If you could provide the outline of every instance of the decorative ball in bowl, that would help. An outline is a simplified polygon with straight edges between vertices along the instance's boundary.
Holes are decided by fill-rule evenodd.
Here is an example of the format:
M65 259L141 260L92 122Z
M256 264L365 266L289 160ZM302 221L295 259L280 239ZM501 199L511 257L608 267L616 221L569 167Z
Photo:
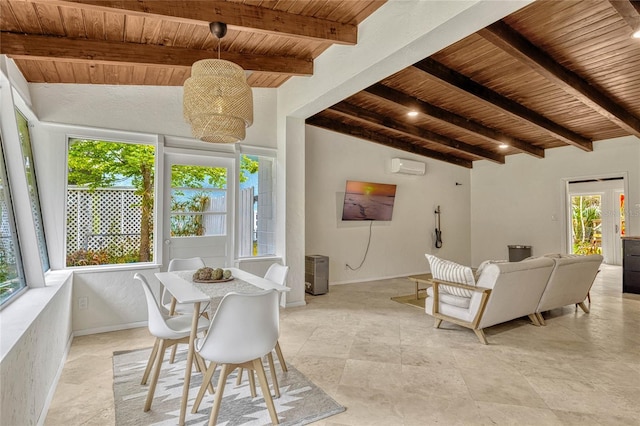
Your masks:
M233 279L232 274L230 270L225 270L221 268L204 267L199 269L194 273L193 277L193 281L198 282L220 282L229 281Z

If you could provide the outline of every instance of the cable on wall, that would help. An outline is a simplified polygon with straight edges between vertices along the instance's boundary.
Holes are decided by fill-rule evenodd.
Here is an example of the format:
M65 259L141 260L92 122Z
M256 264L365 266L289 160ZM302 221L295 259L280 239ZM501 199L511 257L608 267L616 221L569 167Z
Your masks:
M349 269L353 271L359 270L361 268L365 261L369 250L371 240L372 232L372 227L373 221L370 221L369 234L368 240L364 256L361 262L356 268L351 267L347 262L346 267Z

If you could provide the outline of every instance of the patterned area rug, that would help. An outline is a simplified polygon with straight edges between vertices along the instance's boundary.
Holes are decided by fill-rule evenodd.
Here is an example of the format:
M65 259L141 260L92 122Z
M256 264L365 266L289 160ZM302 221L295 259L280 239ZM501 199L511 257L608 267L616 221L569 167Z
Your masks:
M425 306L426 292L420 292L417 300L414 292L409 295L405 295L401 296L391 297L391 301L392 300L396 302L423 309L424 311Z
M158 382L153 403L150 411L145 413L143 409L149 385L144 386L140 383L151 349L146 349L114 353L113 362L116 425L176 425L178 421L186 356L186 345L180 345L174 364L168 364L169 352L167 351ZM344 411L344 407L338 404L288 362L288 372L283 373L274 355L281 396L273 399L281 425L304 425ZM228 426L235 425L252 426L272 424L257 380L256 379L257 398L251 397L246 370L241 385L236 386L237 369L229 377L225 387L217 424ZM197 414L191 414L191 409L202 380L202 375L194 371L192 377L185 425L207 425L214 396L206 393ZM264 364L269 384L271 380L266 360ZM219 369L215 373L212 383L217 384Z

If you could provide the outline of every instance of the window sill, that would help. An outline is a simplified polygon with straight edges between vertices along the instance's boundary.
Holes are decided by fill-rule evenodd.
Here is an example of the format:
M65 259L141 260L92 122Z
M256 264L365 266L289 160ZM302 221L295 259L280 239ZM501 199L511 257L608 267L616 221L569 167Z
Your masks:
M1 326L0 341L0 361L4 359L18 341L29 329L38 317L46 308L50 302L72 275L72 271L50 271L45 274L45 287L28 289L25 293L0 312L0 322Z
M275 255L266 255L262 256L242 257L235 259L235 262L243 262L241 263L250 262L260 262L270 260L279 261L283 259L279 256Z
M161 265L153 263L133 263L129 264L103 265L80 267L70 267L65 269L65 270L79 275L100 272L113 272L117 271L140 270L146 270L157 269L161 268Z

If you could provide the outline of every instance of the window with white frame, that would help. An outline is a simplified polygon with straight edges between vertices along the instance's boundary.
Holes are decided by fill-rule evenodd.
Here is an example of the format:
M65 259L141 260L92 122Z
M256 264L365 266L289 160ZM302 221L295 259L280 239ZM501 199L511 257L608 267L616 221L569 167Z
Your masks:
M154 258L154 188L156 147L148 144L87 139L69 138L68 145L66 236L66 266L70 267L145 262L152 262Z
M226 235L227 211L227 169L223 167L214 167L174 164L171 168L171 237L217 236Z
M11 201L11 194L6 169L4 153L1 138L0 139L0 223L0 305L4 305L26 288L26 282L24 278L16 227L14 218L13 205Z
M263 256L275 254L275 227L276 223L275 206L275 158L270 156L241 154L240 163L238 218L238 257L246 257Z
M16 110L16 116L19 135L24 166L28 188L28 192L34 223L35 230L42 268L44 272L48 271L50 267L41 210L35 170L29 126L29 122L19 110Z

